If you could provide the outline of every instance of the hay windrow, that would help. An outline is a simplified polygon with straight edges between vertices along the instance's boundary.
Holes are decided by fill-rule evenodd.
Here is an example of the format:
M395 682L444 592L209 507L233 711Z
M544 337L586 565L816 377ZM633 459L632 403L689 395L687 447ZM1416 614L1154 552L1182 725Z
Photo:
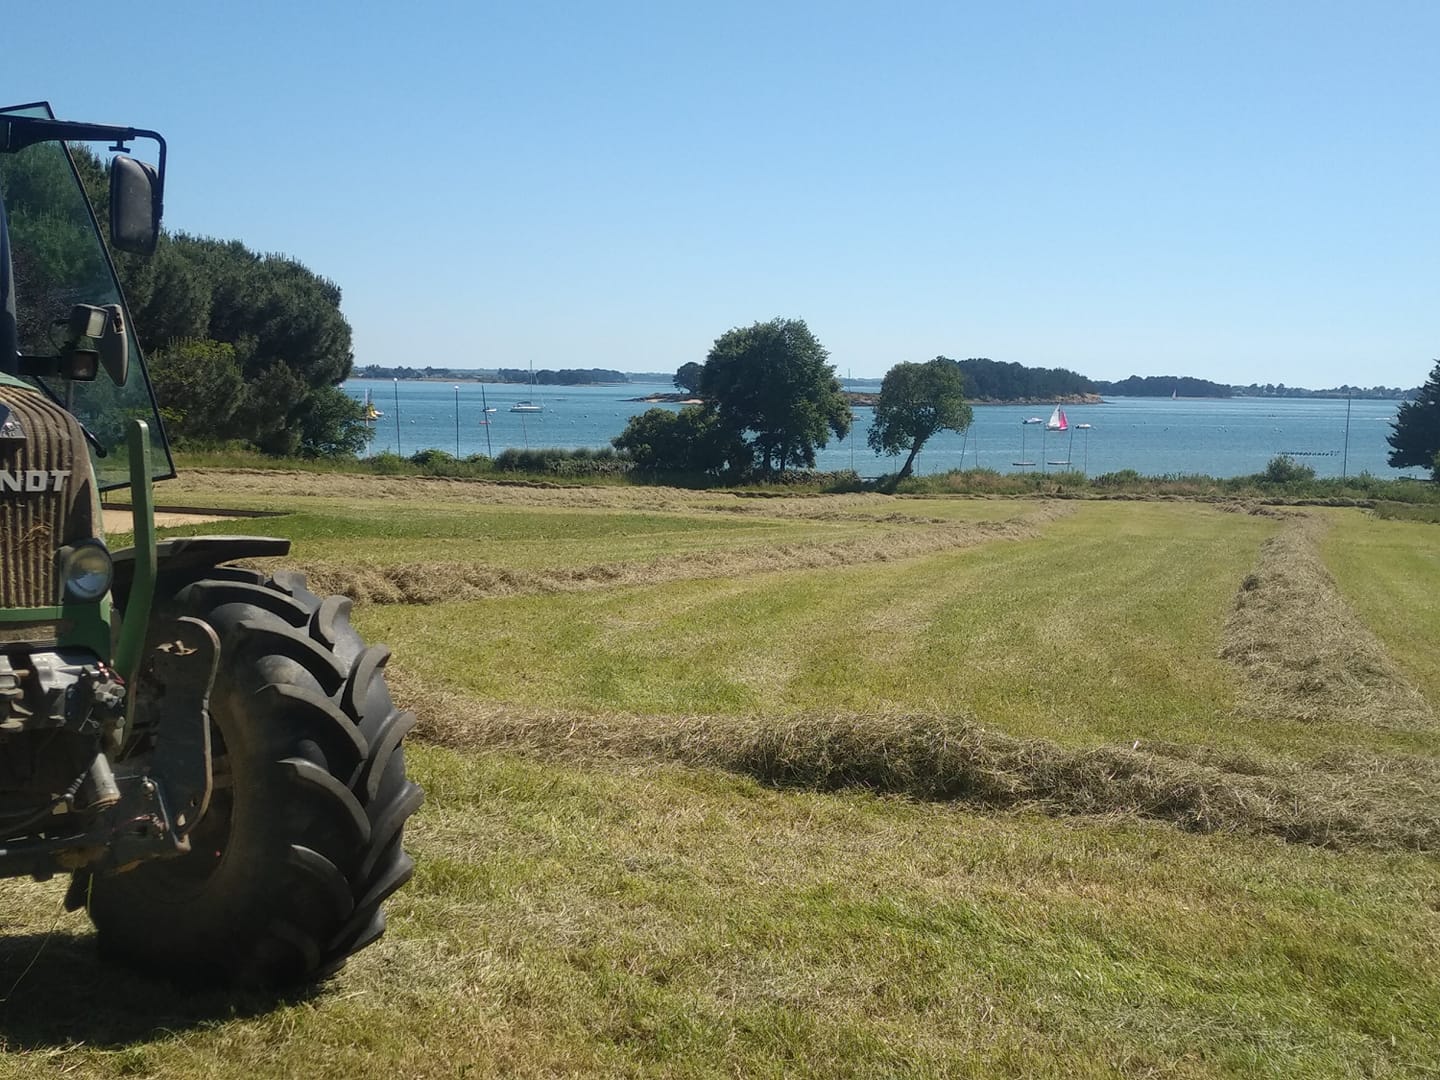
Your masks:
M1347 603L1321 560L1317 543L1325 523L1311 516L1295 516L1289 526L1263 544L1255 567L1242 582L1225 629L1220 656L1235 665L1242 677L1241 709L1257 718L1316 722L1357 723L1390 730L1419 730L1437 727L1433 710Z
M809 570L904 559L1001 540L1026 540L1040 535L1033 519L1009 521L930 525L832 541L817 541L770 545L760 549L664 557L641 562L611 562L571 568L516 569L477 564L445 562L360 566L315 562L289 564L304 572L313 590L350 596L356 603L417 604L476 600L521 594L572 592L631 585L648 585L704 578L733 578L780 571ZM1046 511L1044 521L1064 513L1064 507Z
M295 471L196 468L166 482L166 498L209 495L220 489L228 496L256 498L268 506L280 498L356 499L371 503L380 500L405 500L445 504L468 504L529 509L589 509L632 512L707 513L763 518L835 521L927 523L950 521L921 513L926 500L869 492L818 495L810 493L772 494L757 500L749 492L632 485L569 486L460 478L393 476ZM1015 515L1033 520L1042 519L1059 504L1050 499L1004 497L992 501L1015 508Z
M1382 850L1440 851L1440 762L1417 756L1382 757L1360 753L1313 765L1176 745L1070 748L1045 740L1016 738L963 719L905 715L814 715L772 720L760 717L678 717L524 711L422 686L398 670L391 673L397 701L421 714L417 737L459 750L497 749L577 762L671 762L744 774L774 785L820 790L857 788L989 810L1034 809L1054 816L1115 814L1164 821L1193 832L1243 832L1325 847L1361 847Z

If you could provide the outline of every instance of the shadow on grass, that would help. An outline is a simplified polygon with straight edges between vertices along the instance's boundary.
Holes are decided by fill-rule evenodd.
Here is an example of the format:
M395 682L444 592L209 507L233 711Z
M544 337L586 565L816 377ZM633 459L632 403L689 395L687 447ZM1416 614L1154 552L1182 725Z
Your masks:
M180 985L141 975L100 959L93 934L59 933L0 934L0 1010L0 1045L14 1051L81 1045L105 1049L118 1049L161 1036L262 1014L282 1005L303 1001L315 994L315 987L279 992L225 990Z

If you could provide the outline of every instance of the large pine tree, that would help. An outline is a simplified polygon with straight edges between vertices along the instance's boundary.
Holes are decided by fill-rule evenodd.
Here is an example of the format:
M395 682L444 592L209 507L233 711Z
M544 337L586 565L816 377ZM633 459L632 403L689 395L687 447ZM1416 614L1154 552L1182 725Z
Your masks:
M1386 438L1392 449L1387 460L1393 468L1420 467L1430 469L1435 479L1440 482L1440 361L1437 361L1426 384L1421 388L1416 399L1401 405L1393 425L1393 432Z

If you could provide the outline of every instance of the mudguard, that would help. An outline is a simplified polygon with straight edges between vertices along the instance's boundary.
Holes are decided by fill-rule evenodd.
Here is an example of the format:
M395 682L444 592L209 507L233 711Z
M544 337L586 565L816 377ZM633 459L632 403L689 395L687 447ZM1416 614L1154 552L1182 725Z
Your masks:
M286 556L290 550L290 541L284 538L233 536L174 537L156 544L157 576L163 577L169 574L202 571L239 559ZM135 547L112 551L114 567L113 589L118 603L123 607L135 575Z

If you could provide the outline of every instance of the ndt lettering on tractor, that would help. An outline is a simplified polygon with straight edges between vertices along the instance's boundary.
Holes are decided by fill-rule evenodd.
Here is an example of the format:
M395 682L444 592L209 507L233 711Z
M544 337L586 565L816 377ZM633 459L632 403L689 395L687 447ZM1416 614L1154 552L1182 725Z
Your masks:
M321 979L384 931L383 901L412 874L401 831L423 796L406 775L402 742L415 717L395 709L383 675L389 650L364 644L350 624L348 599L316 597L297 573L267 575L229 564L288 553L288 540L224 536L156 540L151 482L174 475L170 454L144 362L107 247L148 256L158 244L166 168L166 142L151 130L61 121L43 103L0 110L0 701L0 876L71 874L67 906L89 910L103 954L167 976L248 985L275 985ZM105 143L111 151L107 229L98 223L67 142ZM135 546L112 551L104 541L98 493L130 487ZM126 147L139 139L155 145L156 165L131 158Z
M64 489L66 478L71 475L71 470L18 470L0 469L0 494L7 492L32 492L59 491Z

